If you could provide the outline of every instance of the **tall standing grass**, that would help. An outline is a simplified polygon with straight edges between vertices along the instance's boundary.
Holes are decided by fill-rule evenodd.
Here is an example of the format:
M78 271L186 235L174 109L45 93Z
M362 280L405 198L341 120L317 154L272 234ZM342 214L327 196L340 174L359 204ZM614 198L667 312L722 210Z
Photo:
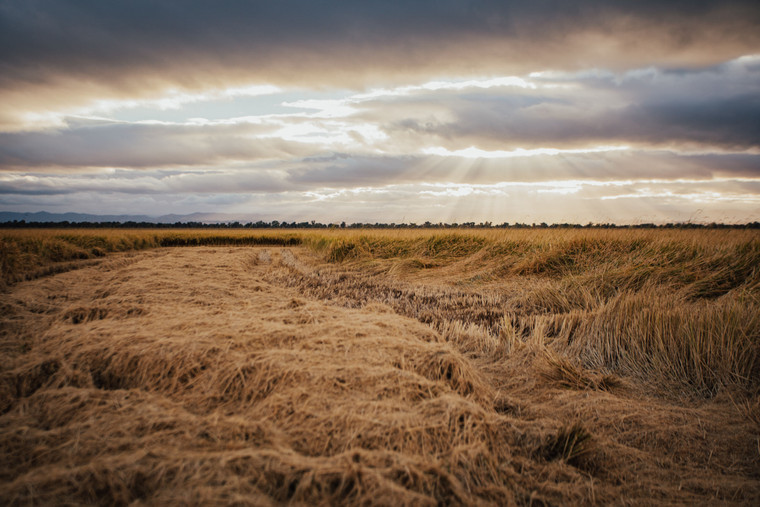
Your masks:
M648 291L630 295L622 295L606 303L595 313L588 317L567 350L591 367L605 368L643 379L664 379L685 384L698 393L711 395L724 385L738 385L748 387L759 387L760 306L757 301L739 295L715 301L688 302L668 295Z

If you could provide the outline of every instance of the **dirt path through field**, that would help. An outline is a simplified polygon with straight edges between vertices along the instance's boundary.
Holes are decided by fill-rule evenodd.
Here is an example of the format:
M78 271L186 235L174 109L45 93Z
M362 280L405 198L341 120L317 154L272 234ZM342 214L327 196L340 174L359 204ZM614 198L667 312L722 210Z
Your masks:
M657 438L665 438L646 413L617 420L610 411L632 405L624 396L595 390L560 395L516 374L521 364L530 369L532 358L527 352L508 363L484 362L467 355L427 326L375 301L358 310L305 296L296 289L272 283L271 271L298 250L220 247L167 249L109 258L100 264L22 284L0 297L2 352L0 379L0 500L4 503L234 503L262 505L283 503L456 504L603 503L642 500L689 502L718 498L725 502L749 503L759 495L758 476L751 472L752 452L738 457L736 465L717 480L708 463L691 464L656 454ZM688 439L707 430L686 427L701 416L708 430L721 423L715 408L670 408L654 404L650 409L685 426L673 435ZM582 431L565 436L568 413L591 418L600 432L587 441ZM637 428L649 429L652 435L633 441ZM724 437L732 445L744 445L741 437ZM527 406L534 395L537 409Z

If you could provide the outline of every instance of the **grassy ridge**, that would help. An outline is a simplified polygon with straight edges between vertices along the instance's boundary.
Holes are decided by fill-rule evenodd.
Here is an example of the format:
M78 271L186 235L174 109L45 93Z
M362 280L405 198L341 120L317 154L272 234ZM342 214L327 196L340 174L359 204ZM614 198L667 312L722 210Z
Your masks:
M641 289L645 286L665 285L688 289L691 298L715 298L741 286L755 291L760 283L760 234L755 231L700 231L624 230L562 231L520 230L515 231L460 231L453 233L406 231L402 233L354 233L317 237L309 235L303 237L304 244L321 253L328 262L353 264L376 261L390 261L385 264L404 263L409 267L432 268L461 263L466 268L468 259L476 260L477 277L470 281L479 282L517 276L540 276L555 279L570 279L605 293ZM468 280L467 273L463 272L462 280Z
M646 230L525 230L505 231L499 230L442 232L435 230L370 231L270 231L266 232L191 230L15 230L0 232L0 272L5 282L13 282L54 264L101 257L109 253L175 246L269 245L274 246L304 245L321 254L327 262L350 264L370 262L402 263L411 268L432 268L445 266L477 256L478 280L530 275L558 278L578 277L604 291L632 289L639 290L645 285L665 284L688 287L692 297L718 297L740 286L755 290L760 282L760 235L757 231L693 230L680 231Z
M280 230L254 231L248 230L166 229L79 229L13 229L0 232L0 240L6 256L10 253L39 255L42 260L52 263L106 253L169 246L232 245L296 245L302 243L317 251L323 252L328 260L340 262L353 259L418 257L439 260L454 260L488 247L491 256L532 257L532 265L523 266L526 271L555 272L582 266L581 262L622 254L636 254L647 259L655 258L664 263L675 263L702 258L705 253L720 252L733 254L736 247L744 254L757 255L760 244L760 232L753 230L720 230L560 229L475 230L461 229L453 232L434 229L370 230Z
M291 246L300 244L301 236L290 232L266 232L252 233L248 231L164 230L57 230L53 229L37 230L5 230L0 235L0 273L5 284L67 269L79 261L98 258L111 253L142 250L151 248L180 246L263 245Z

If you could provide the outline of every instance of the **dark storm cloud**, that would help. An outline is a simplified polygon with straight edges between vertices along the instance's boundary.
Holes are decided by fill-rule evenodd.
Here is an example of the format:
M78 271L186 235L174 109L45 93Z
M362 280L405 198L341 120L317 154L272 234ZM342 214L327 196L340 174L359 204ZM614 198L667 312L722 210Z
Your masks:
M699 173L699 168L706 170L711 174L724 176L741 177L752 177L756 178L760 177L760 155L756 154L742 153L736 154L708 154L694 155L681 157L684 162L691 166L693 164L694 170Z
M218 195L259 192L280 192L297 188L290 182L286 181L287 175L284 171L268 170L197 170L180 173L160 170L142 171L137 175L131 170L118 170L107 173L49 174L29 174L22 177L7 177L0 181L0 194L13 195L67 195L94 192L142 195L187 194L185 195L212 194Z
M498 99L463 105L454 111L455 120L450 122L436 122L406 118L387 126L388 132L394 135L399 132L412 131L424 135L440 136L451 141L461 148L473 145L495 149L542 147L571 147L591 143L637 143L656 146L690 143L734 149L760 148L760 95L747 95L704 101L696 97L685 97L676 103L649 99L620 108L614 103L598 112L589 112L566 105L553 106L548 101L543 108L513 108Z
M288 170L288 181L299 187L321 187L348 188L366 185L435 182L490 184L502 182L539 182L565 180L587 180L602 181L636 179L661 179L666 180L756 177L760 176L760 155L741 154L681 155L672 152L652 151L586 153L505 159L460 159L456 157L433 157L429 156L399 157L342 156L330 161L301 163Z
M30 132L0 133L0 167L10 168L44 166L67 167L132 167L136 168L191 165L195 166L232 160L249 160L288 157L305 153L303 145L276 138L252 138L252 136L270 131L270 127L248 124L218 125L195 125L119 123L104 121L72 122L64 129Z
M5 93L5 108L16 114L35 103L44 108L63 103L80 103L93 93L114 96L139 96L168 87L195 89L246 81L294 84L364 85L374 79L389 82L414 76L467 73L512 74L548 68L577 69L590 66L621 69L650 64L705 64L757 51L760 46L760 9L754 1L637 1L607 2L599 0L489 1L420 0L359 2L298 0L209 2L197 0L129 1L6 0L0 3L0 92Z
M415 156L365 156L346 154L338 154L328 157L315 157L283 163L280 169L288 175L282 182L289 189L330 188L346 189L366 186L425 183L493 184L507 182L534 183L568 180L610 181L635 179L644 180L670 180L756 177L760 176L760 155L741 154L681 155L672 152L654 151L633 151L626 152L586 153L505 159L461 159L457 157Z
M633 106L621 114L620 121L626 124L626 128L619 128L630 141L641 141L650 143L678 141L684 141L716 146L741 149L760 146L760 94L724 98L707 102L698 102L688 99L676 102L651 101L640 105Z
M699 145L714 148L738 150L760 147L760 71L757 67L758 58L744 58L720 65L687 70L646 68L619 74L609 73L574 74L535 79L539 85L565 85L568 89L539 86L538 90L496 89L478 92L454 93L450 92L403 98L383 108L377 106L375 120L382 122L390 136L414 135L442 140L459 149L471 145L489 149L501 149L539 147L572 147L593 144L634 144L653 146ZM446 104L448 114L405 115L406 111L440 110L439 104Z
M289 171L289 180L302 185L321 187L348 187L360 185L386 184L402 181L422 181L429 176L420 171L421 159L417 157L407 156L400 157L386 156L359 156L347 154L338 154L331 157L314 158L302 161ZM444 176L438 173L438 177Z

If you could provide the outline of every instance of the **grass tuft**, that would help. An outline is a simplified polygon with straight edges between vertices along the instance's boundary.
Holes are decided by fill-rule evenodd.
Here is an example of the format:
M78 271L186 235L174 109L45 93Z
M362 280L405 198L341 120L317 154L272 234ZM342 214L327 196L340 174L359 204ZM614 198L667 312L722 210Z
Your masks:
M607 374L601 374L588 371L579 365L568 359L560 356L551 350L547 349L544 354L544 358L546 365L540 372L541 376L548 381L561 387L578 390L584 390L588 389L597 390L608 391L620 386L622 381L613 375Z
M583 459L587 457L592 450L592 434L579 422L574 422L573 424L562 426L558 432L547 438L540 451L541 456L548 461L557 460L562 460L572 465L579 465Z

